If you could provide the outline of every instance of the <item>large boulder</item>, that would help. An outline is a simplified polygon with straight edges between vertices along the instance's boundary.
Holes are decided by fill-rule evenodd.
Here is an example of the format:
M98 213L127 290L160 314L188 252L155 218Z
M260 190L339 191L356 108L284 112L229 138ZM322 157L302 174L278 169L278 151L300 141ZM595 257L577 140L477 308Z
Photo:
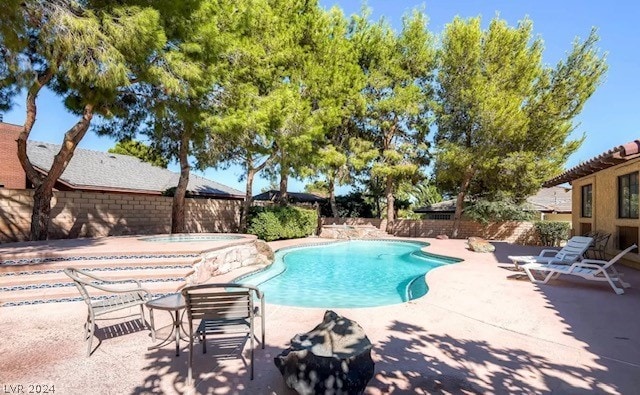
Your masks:
M288 387L294 389L300 394L361 394L374 373L374 363L371 357L371 350L372 346L363 329L356 322L340 316L331 310L327 310L321 323L312 330L306 333L296 335L291 341L290 347L274 358L275 365L281 372Z
M275 256L274 252L270 246L264 241L259 239L255 241L255 244L258 254L264 256L262 257L266 258L266 262L269 263L273 262Z
M486 240L482 238L478 237L469 237L468 241L468 245L471 250L477 252L495 252L495 246L494 246Z

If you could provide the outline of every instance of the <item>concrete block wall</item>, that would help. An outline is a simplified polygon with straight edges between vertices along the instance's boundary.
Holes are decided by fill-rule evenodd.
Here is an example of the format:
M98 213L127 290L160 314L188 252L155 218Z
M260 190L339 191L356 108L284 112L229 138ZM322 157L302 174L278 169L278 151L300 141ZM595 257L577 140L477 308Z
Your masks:
M490 240L498 240L520 244L537 244L537 238L533 222L518 222L514 221L506 222L499 222L484 224L472 221L461 221L459 227L458 238L466 238L474 236L484 238ZM394 222L393 232L395 236L408 237L435 237L442 234L447 235L451 235L453 228L454 222L446 220L413 220L401 219Z
M473 236L481 237L490 240L498 240L521 244L537 244L537 238L533 222L506 222L483 224L471 221L461 221L459 231L458 238L467 238ZM439 235L452 235L454 221L450 220L419 220L401 219L394 222L393 235L401 237L435 237ZM329 218L322 218L322 225L373 225L385 231L387 220L370 218Z
M49 230L50 238L98 237L114 235L170 233L171 224L172 197L110 193L73 191L56 191L52 200L51 226ZM188 198L186 202L185 214L188 232L237 232L239 224L241 201L198 199ZM0 242L28 240L32 207L32 190L16 190L0 189Z

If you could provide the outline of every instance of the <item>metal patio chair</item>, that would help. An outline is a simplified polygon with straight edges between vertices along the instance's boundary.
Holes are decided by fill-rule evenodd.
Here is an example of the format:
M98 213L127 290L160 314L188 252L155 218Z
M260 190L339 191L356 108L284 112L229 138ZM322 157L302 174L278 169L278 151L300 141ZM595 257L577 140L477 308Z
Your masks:
M593 237L594 239L593 243L587 251L587 253L595 259L602 260L606 259L605 253L606 251L606 247L611 236L611 233L601 232L596 232Z
M101 318L96 318L110 313L127 309L139 306L139 313L135 313L115 318L125 318L139 315L141 321L143 325L152 331L152 336L155 340L155 333L154 328L148 325L145 319L143 306L150 298L150 292L143 288L139 280L111 280L105 279L75 268L67 268L63 270L74 282L88 308L87 319L85 326L85 339L87 342L87 356L90 356L92 351L92 342L95 331L96 320L103 319L114 319L115 317ZM102 291L107 294L98 296L90 294L95 291Z
M206 347L207 335L235 335L239 334L249 337L251 349L250 354L250 375L252 380L254 375L253 362L254 357L255 317L260 315L261 321L261 343L263 350L265 343L265 328L264 295L258 288L250 285L228 283L226 284L203 284L185 287L182 291L185 300L189 326L189 350L188 383L193 383L193 347L194 337L198 336L203 348L203 353L206 353ZM256 298L260 300L260 307L255 306L254 302ZM199 323L194 333L194 326L197 319Z

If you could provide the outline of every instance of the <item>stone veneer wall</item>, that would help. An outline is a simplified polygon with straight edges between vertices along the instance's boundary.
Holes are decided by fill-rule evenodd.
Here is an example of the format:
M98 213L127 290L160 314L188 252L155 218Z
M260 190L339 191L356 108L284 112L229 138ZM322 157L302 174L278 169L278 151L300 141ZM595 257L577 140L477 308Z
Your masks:
M132 194L72 191L56 191L52 200L52 218L49 234L52 239L62 238L95 237L114 235L170 233L172 197ZM187 198L185 214L188 232L238 232L241 207L241 201L231 200L197 199ZM0 189L0 242L19 241L28 239L32 209L32 190L18 190Z
M378 228L379 229L384 229L386 226L386 219L370 218L349 218L321 217L321 225L340 225L359 226L370 225Z
M201 259L193 265L193 272L186 277L186 285L192 285L204 283L215 276L227 273L231 271L242 267L256 265L267 265L273 262L274 258L274 253L270 246L262 240L255 240L254 242L241 244L203 253Z
M504 222L483 224L472 221L461 221L458 237L462 239L474 236L481 237L490 240L498 240L521 244L537 244L537 238L533 222ZM453 229L453 220L419 220L401 219L394 222L393 235L401 237L435 237L442 234L450 235ZM322 225L364 225L369 224L384 230L386 226L386 220L362 218L322 218Z

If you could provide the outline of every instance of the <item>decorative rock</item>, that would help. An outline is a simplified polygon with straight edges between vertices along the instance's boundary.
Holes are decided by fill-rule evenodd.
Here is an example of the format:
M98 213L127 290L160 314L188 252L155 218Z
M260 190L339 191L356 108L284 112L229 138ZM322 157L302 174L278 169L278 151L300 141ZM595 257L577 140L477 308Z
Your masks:
M327 310L321 323L309 332L296 335L291 341L291 346L273 359L275 364L282 374L288 387L303 395L312 394L360 394L364 392L367 384L374 374L374 363L371 357L371 350L372 346L363 329L356 322L340 316L331 310Z
M348 225L326 225L322 227L319 237L333 239L369 239L390 238L389 234L378 228L372 225Z
M468 241L468 245L471 250L475 252L495 252L495 247L486 240L478 237L469 237Z
M267 257L266 258L268 262L272 262L274 260L275 256L275 255L271 247L263 240L258 239L255 243L255 246L258 254L262 256Z
M186 281L187 285L191 285L203 283L207 281L213 276L223 274L235 269L245 266L260 264L268 264L272 262L274 258L274 254L270 247L263 241L257 240L252 243L231 246L226 248L210 251L202 254L202 259L193 265L193 272L186 277Z
M448 235L444 234L440 234L442 235L438 235L437 234L436 239L443 240L447 240L449 239Z

